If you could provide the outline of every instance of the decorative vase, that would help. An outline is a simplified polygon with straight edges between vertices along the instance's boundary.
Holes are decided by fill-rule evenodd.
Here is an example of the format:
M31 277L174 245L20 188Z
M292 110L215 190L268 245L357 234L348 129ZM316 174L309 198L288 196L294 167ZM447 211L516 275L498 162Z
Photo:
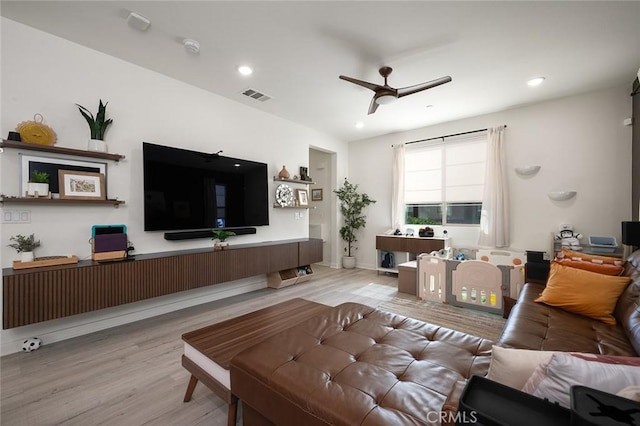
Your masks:
M49 183L40 183L28 182L27 187L27 196L34 197L41 197L48 196L49 190Z
M107 152L107 148L106 143L102 140L94 139L90 139L88 143L88 151L103 152Z
M22 252L20 253L21 257L20 261L24 263L26 262L30 262L34 261L34 254L31 250L30 252Z
M287 171L286 166L283 165L283 167L281 171L279 172L278 177L281 179L289 179L290 175L291 174Z
M343 268L347 269L351 269L355 268L356 262L356 257L352 256L343 256L342 260Z

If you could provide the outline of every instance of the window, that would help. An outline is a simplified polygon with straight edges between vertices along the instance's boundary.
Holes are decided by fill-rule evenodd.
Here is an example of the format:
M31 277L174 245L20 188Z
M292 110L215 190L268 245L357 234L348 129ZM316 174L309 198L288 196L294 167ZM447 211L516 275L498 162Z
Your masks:
M480 224L486 156L486 136L482 134L434 144L422 143L407 147L405 154L405 224L439 225L454 224Z

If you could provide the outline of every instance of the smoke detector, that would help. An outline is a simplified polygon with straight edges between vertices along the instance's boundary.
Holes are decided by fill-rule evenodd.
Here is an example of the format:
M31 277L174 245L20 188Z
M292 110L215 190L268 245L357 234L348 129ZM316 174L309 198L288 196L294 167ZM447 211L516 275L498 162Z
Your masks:
M183 44L186 50L190 53L195 54L199 53L200 49L200 45L198 41L191 39L183 39Z

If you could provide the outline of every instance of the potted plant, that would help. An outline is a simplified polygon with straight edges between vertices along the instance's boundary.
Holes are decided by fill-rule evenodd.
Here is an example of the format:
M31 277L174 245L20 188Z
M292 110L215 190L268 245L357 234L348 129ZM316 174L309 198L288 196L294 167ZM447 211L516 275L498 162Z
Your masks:
M229 245L229 243L225 241L230 237L236 235L234 232L226 230L217 229L213 229L212 232L214 236L212 239L215 241L214 246L214 250L221 250Z
M34 169L27 185L27 196L35 197L39 197L48 196L49 192L49 174L45 172L40 172Z
M34 260L33 250L40 245L40 241L36 241L34 235L26 236L20 234L10 237L10 241L14 241L14 243L8 245L8 247L14 248L21 257L21 262L30 262Z
M106 107L108 103L103 104L101 100L99 100L98 112L95 117L90 111L77 103L79 110L89 125L91 136L88 146L88 150L93 151L106 152L107 150L104 140L104 136L108 126L112 123L112 119L106 119Z
M340 209L344 219L344 224L339 231L341 237L348 245L344 248L345 254L343 257L343 268L354 268L356 263L356 259L352 252L358 248L353 246L357 242L356 233L359 229L366 227L366 216L362 213L366 207L376 202L365 193L358 193L358 185L354 185L345 178L344 184L340 189L333 191L337 196L341 203Z

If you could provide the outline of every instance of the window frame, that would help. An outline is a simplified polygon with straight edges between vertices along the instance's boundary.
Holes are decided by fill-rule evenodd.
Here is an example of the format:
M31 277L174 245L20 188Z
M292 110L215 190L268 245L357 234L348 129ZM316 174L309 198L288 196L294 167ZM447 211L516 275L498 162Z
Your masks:
M419 208L423 206L427 207L432 206L439 206L441 219L439 224L423 224L426 226L449 226L480 227L482 200L451 201L447 201L447 145L452 146L466 143L483 142L485 151L487 143L486 137L486 133L481 134L448 140L443 139L435 143L431 143L428 147L438 146L442 146L442 152L440 164L440 177L441 183L440 188L442 201L438 201L419 203L408 203L404 200L404 216L403 220L405 226L410 226L423 225L418 223L408 223L408 210L411 206ZM449 205L464 204L478 206L477 223L449 223L447 219L450 211ZM405 166L406 164L406 156L411 155L411 149L405 150ZM482 160L483 170L486 166L486 157ZM483 172L482 193L484 189L484 178L485 173ZM402 197L406 199L406 186ZM407 173L405 168L405 182L407 179Z

